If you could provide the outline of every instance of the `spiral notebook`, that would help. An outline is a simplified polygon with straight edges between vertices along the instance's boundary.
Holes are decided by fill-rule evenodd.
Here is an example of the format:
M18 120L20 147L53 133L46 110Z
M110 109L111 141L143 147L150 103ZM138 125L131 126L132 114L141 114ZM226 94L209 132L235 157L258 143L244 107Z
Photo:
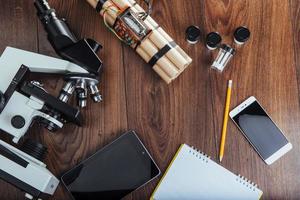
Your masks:
M242 176L234 174L210 159L208 156L185 144L182 144L168 168L167 171L160 181L153 194L152 195L151 200L214 200L218 199L227 200L259 200L263 192L253 183Z

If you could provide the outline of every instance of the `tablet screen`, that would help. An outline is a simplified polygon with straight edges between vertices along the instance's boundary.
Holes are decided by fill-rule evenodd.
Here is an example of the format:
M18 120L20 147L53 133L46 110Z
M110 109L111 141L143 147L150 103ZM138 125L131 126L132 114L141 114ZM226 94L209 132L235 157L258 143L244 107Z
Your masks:
M102 149L70 171L63 175L62 180L72 195L75 200L91 200L108 199L112 200L116 199L120 199L144 184L148 182L160 174L160 171L144 146L134 132L128 132L113 142Z

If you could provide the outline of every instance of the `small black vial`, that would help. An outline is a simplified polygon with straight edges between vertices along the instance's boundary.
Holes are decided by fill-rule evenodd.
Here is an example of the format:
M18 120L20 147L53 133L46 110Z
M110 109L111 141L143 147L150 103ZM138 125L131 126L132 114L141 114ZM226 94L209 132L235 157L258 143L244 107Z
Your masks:
M241 45L245 43L250 37L250 32L248 28L244 27L239 27L235 30L234 35L234 40L236 44Z
M215 32L212 32L208 34L206 38L206 46L209 50L213 50L217 49L220 44L222 40L221 35L220 37L219 33Z
M199 28L199 27L192 25L193 26L189 26L186 30L186 40L191 44L195 44L199 41L201 33L200 29Z

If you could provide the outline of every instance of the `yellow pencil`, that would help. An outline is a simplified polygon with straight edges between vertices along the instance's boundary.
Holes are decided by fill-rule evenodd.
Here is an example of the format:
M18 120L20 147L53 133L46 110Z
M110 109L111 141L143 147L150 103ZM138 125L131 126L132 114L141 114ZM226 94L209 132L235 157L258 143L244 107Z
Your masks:
M227 91L226 102L224 116L222 132L220 148L219 158L220 162L222 161L224 154L225 143L226 139L227 127L229 114L230 102L231 96L232 84L232 80L229 80L228 85Z

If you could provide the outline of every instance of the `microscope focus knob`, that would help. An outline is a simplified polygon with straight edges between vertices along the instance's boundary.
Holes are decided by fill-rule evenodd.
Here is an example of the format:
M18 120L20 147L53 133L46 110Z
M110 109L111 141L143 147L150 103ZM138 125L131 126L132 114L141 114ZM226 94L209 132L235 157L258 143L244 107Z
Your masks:
M19 129L23 128L25 125L25 120L22 116L18 115L14 116L11 120L11 123L14 128Z
M41 144L30 139L26 139L21 147L21 150L31 156L43 162L44 159L46 155L47 151L47 147L46 147Z

